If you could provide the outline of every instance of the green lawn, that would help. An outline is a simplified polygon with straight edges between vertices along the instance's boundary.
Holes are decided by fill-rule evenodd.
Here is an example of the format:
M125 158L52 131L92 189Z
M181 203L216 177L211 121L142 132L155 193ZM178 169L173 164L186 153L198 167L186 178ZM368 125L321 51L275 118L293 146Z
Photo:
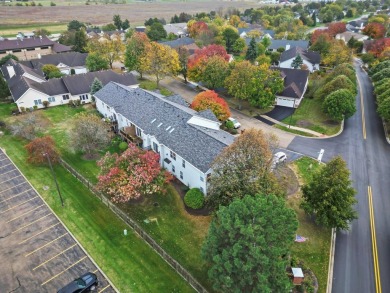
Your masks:
M157 90L157 84L155 81L144 79L139 79L140 84L139 87L146 90L153 91ZM165 96L169 96L174 94L173 93L160 85L159 89L161 94Z
M49 168L45 167L37 167L26 163L26 153L23 147L27 142L19 140L9 135L3 135L0 140L0 146L6 149L7 153L71 231L121 292L193 292L192 288L175 272L142 240L130 231L127 237L123 236L123 229L127 228L125 224L120 220L103 204L69 173L63 168L57 165L55 168L60 188L65 201L65 208L61 207L54 185L51 179ZM49 185L49 190L45 191L42 186Z
M122 204L121 207L128 215L139 223L168 253L193 274L195 278L208 288L211 288L211 284L207 280L207 269L204 262L200 256L200 249L203 241L207 233L211 217L197 216L191 216L185 211L184 206L180 196L174 188L170 186L167 195L158 195L146 198L143 202L132 203L128 204ZM35 112L45 121L48 126L44 134L49 134L54 138L64 160L90 181L96 184L99 170L95 160L87 160L83 159L82 153L73 151L70 146L69 137L71 126L70 122L72 117L78 113L83 112L96 113L94 108L89 105L85 105L78 108L73 108L65 105ZM12 104L0 104L0 119L9 115ZM118 151L117 144L109 147L101 153ZM144 219L156 218L158 222L145 223ZM157 208L153 203L158 203ZM16 119L12 117L7 119Z
M25 32L32 31L43 28L48 30L51 33L61 33L67 29L67 23L60 23L56 22L58 23L39 23L11 24L0 24L0 35L4 37L15 37L18 32Z
M294 243L291 249L292 255L304 261L304 262L314 273L318 280L319 286L319 292L326 292L328 272L329 255L331 234L331 230L316 225L311 217L307 216L299 206L301 201L301 195L289 197L288 204L296 211L299 222L299 226L297 234L308 238L308 241L301 243ZM295 161L295 169L298 170L300 184L309 182L313 173L319 168L318 162L310 158L305 157Z
M286 124L291 124L291 125L309 129L323 134L330 135L336 134L340 129L340 124L332 121L325 115L321 108L321 101L317 99L304 98L292 116L293 117L288 117L281 121Z

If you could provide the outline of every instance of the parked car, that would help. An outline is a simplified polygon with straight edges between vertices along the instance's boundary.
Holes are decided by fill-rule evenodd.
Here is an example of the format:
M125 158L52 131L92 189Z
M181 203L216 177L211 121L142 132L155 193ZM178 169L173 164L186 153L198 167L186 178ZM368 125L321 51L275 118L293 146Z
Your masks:
M236 119L235 119L231 117L227 119L229 120L228 121L234 122L233 123L235 129L236 129L242 126L241 125Z
M95 289L98 284L97 276L93 273L89 272L85 274L74 280L70 283L68 284L64 287L60 289L57 293L73 293L90 292L90 291Z
M282 163L286 161L287 159L287 157L285 153L283 152L279 152L275 153L275 154L273 158L273 162L272 165L275 166L280 163Z

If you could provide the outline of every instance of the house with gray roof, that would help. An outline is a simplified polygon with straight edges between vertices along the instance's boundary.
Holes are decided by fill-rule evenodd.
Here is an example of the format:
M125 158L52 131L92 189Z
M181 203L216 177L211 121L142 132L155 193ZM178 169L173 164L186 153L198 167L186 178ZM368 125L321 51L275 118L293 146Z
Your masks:
M31 69L35 69L40 70L44 65L48 64L52 64L58 67L62 74L67 74L67 75L71 74L73 69L74 74L78 74L85 73L88 71L86 67L86 59L88 55L87 53L71 52L67 52L61 54L39 55L37 59L32 59L28 61L20 61L20 63L31 68Z
M0 40L0 58L1 58L9 54L12 54L16 56L21 60L28 60L37 58L41 55L54 54L59 53L68 52L72 51L71 47L60 44L49 39L45 36L39 36L41 37L23 38L18 38L15 40L3 39L2 37Z
M166 45L172 48L173 49L178 49L179 47L183 47L187 48L191 56L195 51L196 50L200 48L195 44L195 40L189 37L183 37L175 40L170 41L160 42L161 44Z
M307 70L296 69L282 68L272 67L273 70L278 70L280 73L284 83L284 90L276 95L276 105L288 107L293 108L297 108L304 97L307 88L308 82L309 71Z
M167 24L163 25L164 28L168 35L171 33L175 35L180 38L187 36L188 36L187 23L169 23L171 24Z
M44 108L44 101L49 102L49 106L56 106L70 103L78 101L82 104L92 102L91 89L91 85L96 77L104 85L112 81L118 82L129 87L138 87L138 81L131 73L119 74L111 70L64 76L60 78L55 78L47 80L38 74L33 69L18 63L14 67L14 73L12 76L8 75L6 79L12 98L18 107L19 111L23 112L23 110L38 108ZM2 72L4 67L3 65Z
M104 116L118 123L118 128L122 137L137 144L143 148L152 150L160 155L160 164L179 180L190 188L198 187L206 196L207 192L207 180L212 171L211 164L224 148L231 144L234 140L234 136L220 129L220 123L212 112L208 110L200 112L191 109L180 96L166 97L138 88L129 88L118 83L110 82L94 95L97 109Z
M278 48L283 48L286 50L288 50L293 47L298 47L305 50L308 49L309 45L309 42L305 40L273 40L275 39L271 40L271 44L268 48L268 50L273 51L277 51Z
M306 65L309 71L312 72L316 70L319 70L319 66L321 58L320 54L317 52L306 50L298 47L294 47L283 52L280 57L279 67L284 68L293 68L292 65L293 62L299 55L302 59L303 65Z

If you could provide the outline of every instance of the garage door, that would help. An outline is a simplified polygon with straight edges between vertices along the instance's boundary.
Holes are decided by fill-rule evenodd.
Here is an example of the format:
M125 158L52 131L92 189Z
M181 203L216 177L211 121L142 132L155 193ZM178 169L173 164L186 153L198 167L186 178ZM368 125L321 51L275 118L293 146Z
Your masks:
M294 100L282 98L277 98L277 105L280 106L290 107L293 108L294 106Z

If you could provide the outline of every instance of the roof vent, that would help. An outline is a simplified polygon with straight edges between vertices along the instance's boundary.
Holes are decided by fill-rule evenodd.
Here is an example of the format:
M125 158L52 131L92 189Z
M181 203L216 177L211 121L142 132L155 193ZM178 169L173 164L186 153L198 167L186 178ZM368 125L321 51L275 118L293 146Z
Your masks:
M154 123L156 121L156 117L155 119L154 119L149 123Z
M161 123L156 127L160 127L163 123Z
M173 128L168 132L171 133L174 131L174 128Z
M171 127L172 126L168 126L166 129L167 132Z

